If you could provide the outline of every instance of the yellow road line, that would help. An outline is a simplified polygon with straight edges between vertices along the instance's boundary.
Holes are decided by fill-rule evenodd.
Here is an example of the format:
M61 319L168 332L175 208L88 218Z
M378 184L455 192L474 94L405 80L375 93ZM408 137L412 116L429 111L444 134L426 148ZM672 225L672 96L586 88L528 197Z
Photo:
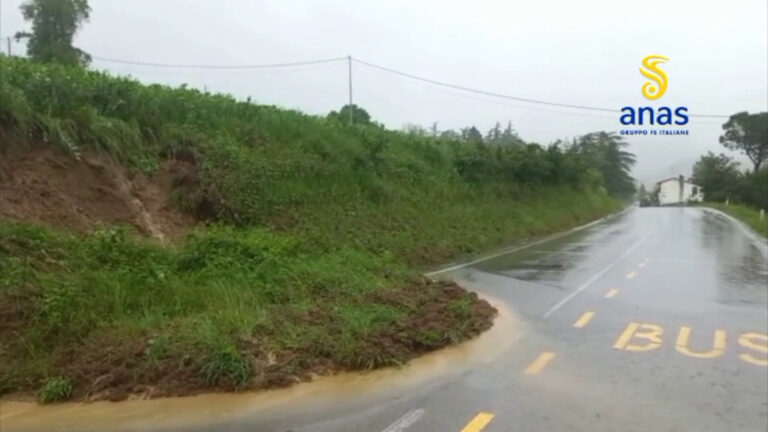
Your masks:
M489 424L494 417L494 415L490 413L486 412L479 412L460 432L479 432L483 430L487 424Z
M626 277L628 279L630 279L634 278L637 274L637 273L633 271L629 273Z
M556 355L552 352L544 352L539 355L540 356L525 369L525 374L532 375L538 374L552 359Z
M615 297L619 290L617 289L611 289L605 294L605 298L611 298Z
M580 328L582 328L587 325L594 315L594 311L586 311L573 325L573 327Z

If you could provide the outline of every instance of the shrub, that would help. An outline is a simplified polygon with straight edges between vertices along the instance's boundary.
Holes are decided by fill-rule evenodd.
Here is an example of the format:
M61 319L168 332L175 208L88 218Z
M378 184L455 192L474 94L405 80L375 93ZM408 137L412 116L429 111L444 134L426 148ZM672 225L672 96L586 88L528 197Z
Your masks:
M49 379L45 382L38 392L37 398L40 403L50 403L68 399L72 393L72 385L69 380L61 376L57 376Z

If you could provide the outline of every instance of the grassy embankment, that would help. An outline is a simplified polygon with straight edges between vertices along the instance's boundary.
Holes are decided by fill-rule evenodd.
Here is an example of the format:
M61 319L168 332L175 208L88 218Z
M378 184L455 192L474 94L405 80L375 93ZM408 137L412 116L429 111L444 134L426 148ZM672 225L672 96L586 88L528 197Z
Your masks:
M572 227L616 210L620 204L604 194L586 162L555 148L492 149L463 142L448 142L369 127L344 125L326 119L188 89L141 85L133 81L75 69L0 58L0 150L41 144L63 151L62 158L96 154L115 159L135 171L152 172L171 159L193 165L196 177L178 182L172 195L173 204L205 222L187 236L169 244L138 237L123 227L104 227L82 234L0 220L0 392L36 392L41 402L72 398L120 398L130 393L168 395L286 385L308 377L309 373L400 364L417 354L472 337L490 325L491 307L451 284L430 283L416 276L426 267L511 242Z
M730 204L726 206L724 203L707 202L702 205L717 209L747 224L750 228L764 237L768 237L768 216L765 216L761 221L760 216L760 212L751 207L738 204Z

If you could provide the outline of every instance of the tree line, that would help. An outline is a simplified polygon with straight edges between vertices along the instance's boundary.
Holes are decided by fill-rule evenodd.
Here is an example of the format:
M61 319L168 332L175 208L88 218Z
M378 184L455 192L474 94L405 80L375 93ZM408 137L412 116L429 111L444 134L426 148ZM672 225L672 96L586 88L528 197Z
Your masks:
M718 140L726 149L742 152L752 163L751 169L742 169L739 163L725 153L716 154L712 152L702 155L693 167L692 181L703 189L705 200L719 202L727 201L745 204L760 209L768 209L768 164L765 163L768 158L768 112L754 113L742 112L732 115L723 126L723 133Z
M569 140L557 140L547 145L525 141L519 135L509 120L504 128L499 121L484 134L474 125L454 130L439 131L436 122L429 128L407 123L401 131L412 137L432 140L449 146L453 143L470 144L462 149L472 148L471 153L465 150L456 157L456 167L460 175L471 180L490 180L494 178L520 183L566 183L574 186L587 185L591 187L603 187L608 194L619 199L630 199L635 192L635 180L629 175L636 161L634 154L627 151L628 144L623 137L615 133L602 131L589 133ZM332 111L326 116L329 120L347 125L351 122L360 127L373 127L383 129L383 125L374 121L365 109L356 105L345 105L338 111Z

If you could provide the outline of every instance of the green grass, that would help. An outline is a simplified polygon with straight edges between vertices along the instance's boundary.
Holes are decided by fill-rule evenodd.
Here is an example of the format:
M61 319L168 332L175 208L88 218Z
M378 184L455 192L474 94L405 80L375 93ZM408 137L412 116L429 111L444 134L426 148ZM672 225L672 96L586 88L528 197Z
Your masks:
M750 227L750 228L764 237L768 237L768 216L764 216L762 220L760 218L760 211L748 206L737 204L730 204L726 206L724 203L706 202L703 205L717 209L726 213L743 222Z
M70 397L72 390L72 384L65 378L59 376L46 380L38 393L38 401L44 404L64 400Z
M616 211L621 204L604 193L602 181L589 159L552 145L499 148L409 135L376 127L348 126L331 120L190 89L143 85L131 80L59 65L41 65L0 56L0 149L43 143L73 156L88 153L116 159L136 171L152 172L168 159L192 163L198 179L175 185L173 203L205 222L181 240L170 245L137 236L127 228L107 227L80 235L35 226L0 221L0 391L39 391L41 401L57 400L70 396L115 399L151 387L156 395L186 394L207 389L239 390L292 384L314 372L398 365L417 354L471 337L488 326L488 308L469 293L419 279L419 273L432 266L506 244L572 227Z

